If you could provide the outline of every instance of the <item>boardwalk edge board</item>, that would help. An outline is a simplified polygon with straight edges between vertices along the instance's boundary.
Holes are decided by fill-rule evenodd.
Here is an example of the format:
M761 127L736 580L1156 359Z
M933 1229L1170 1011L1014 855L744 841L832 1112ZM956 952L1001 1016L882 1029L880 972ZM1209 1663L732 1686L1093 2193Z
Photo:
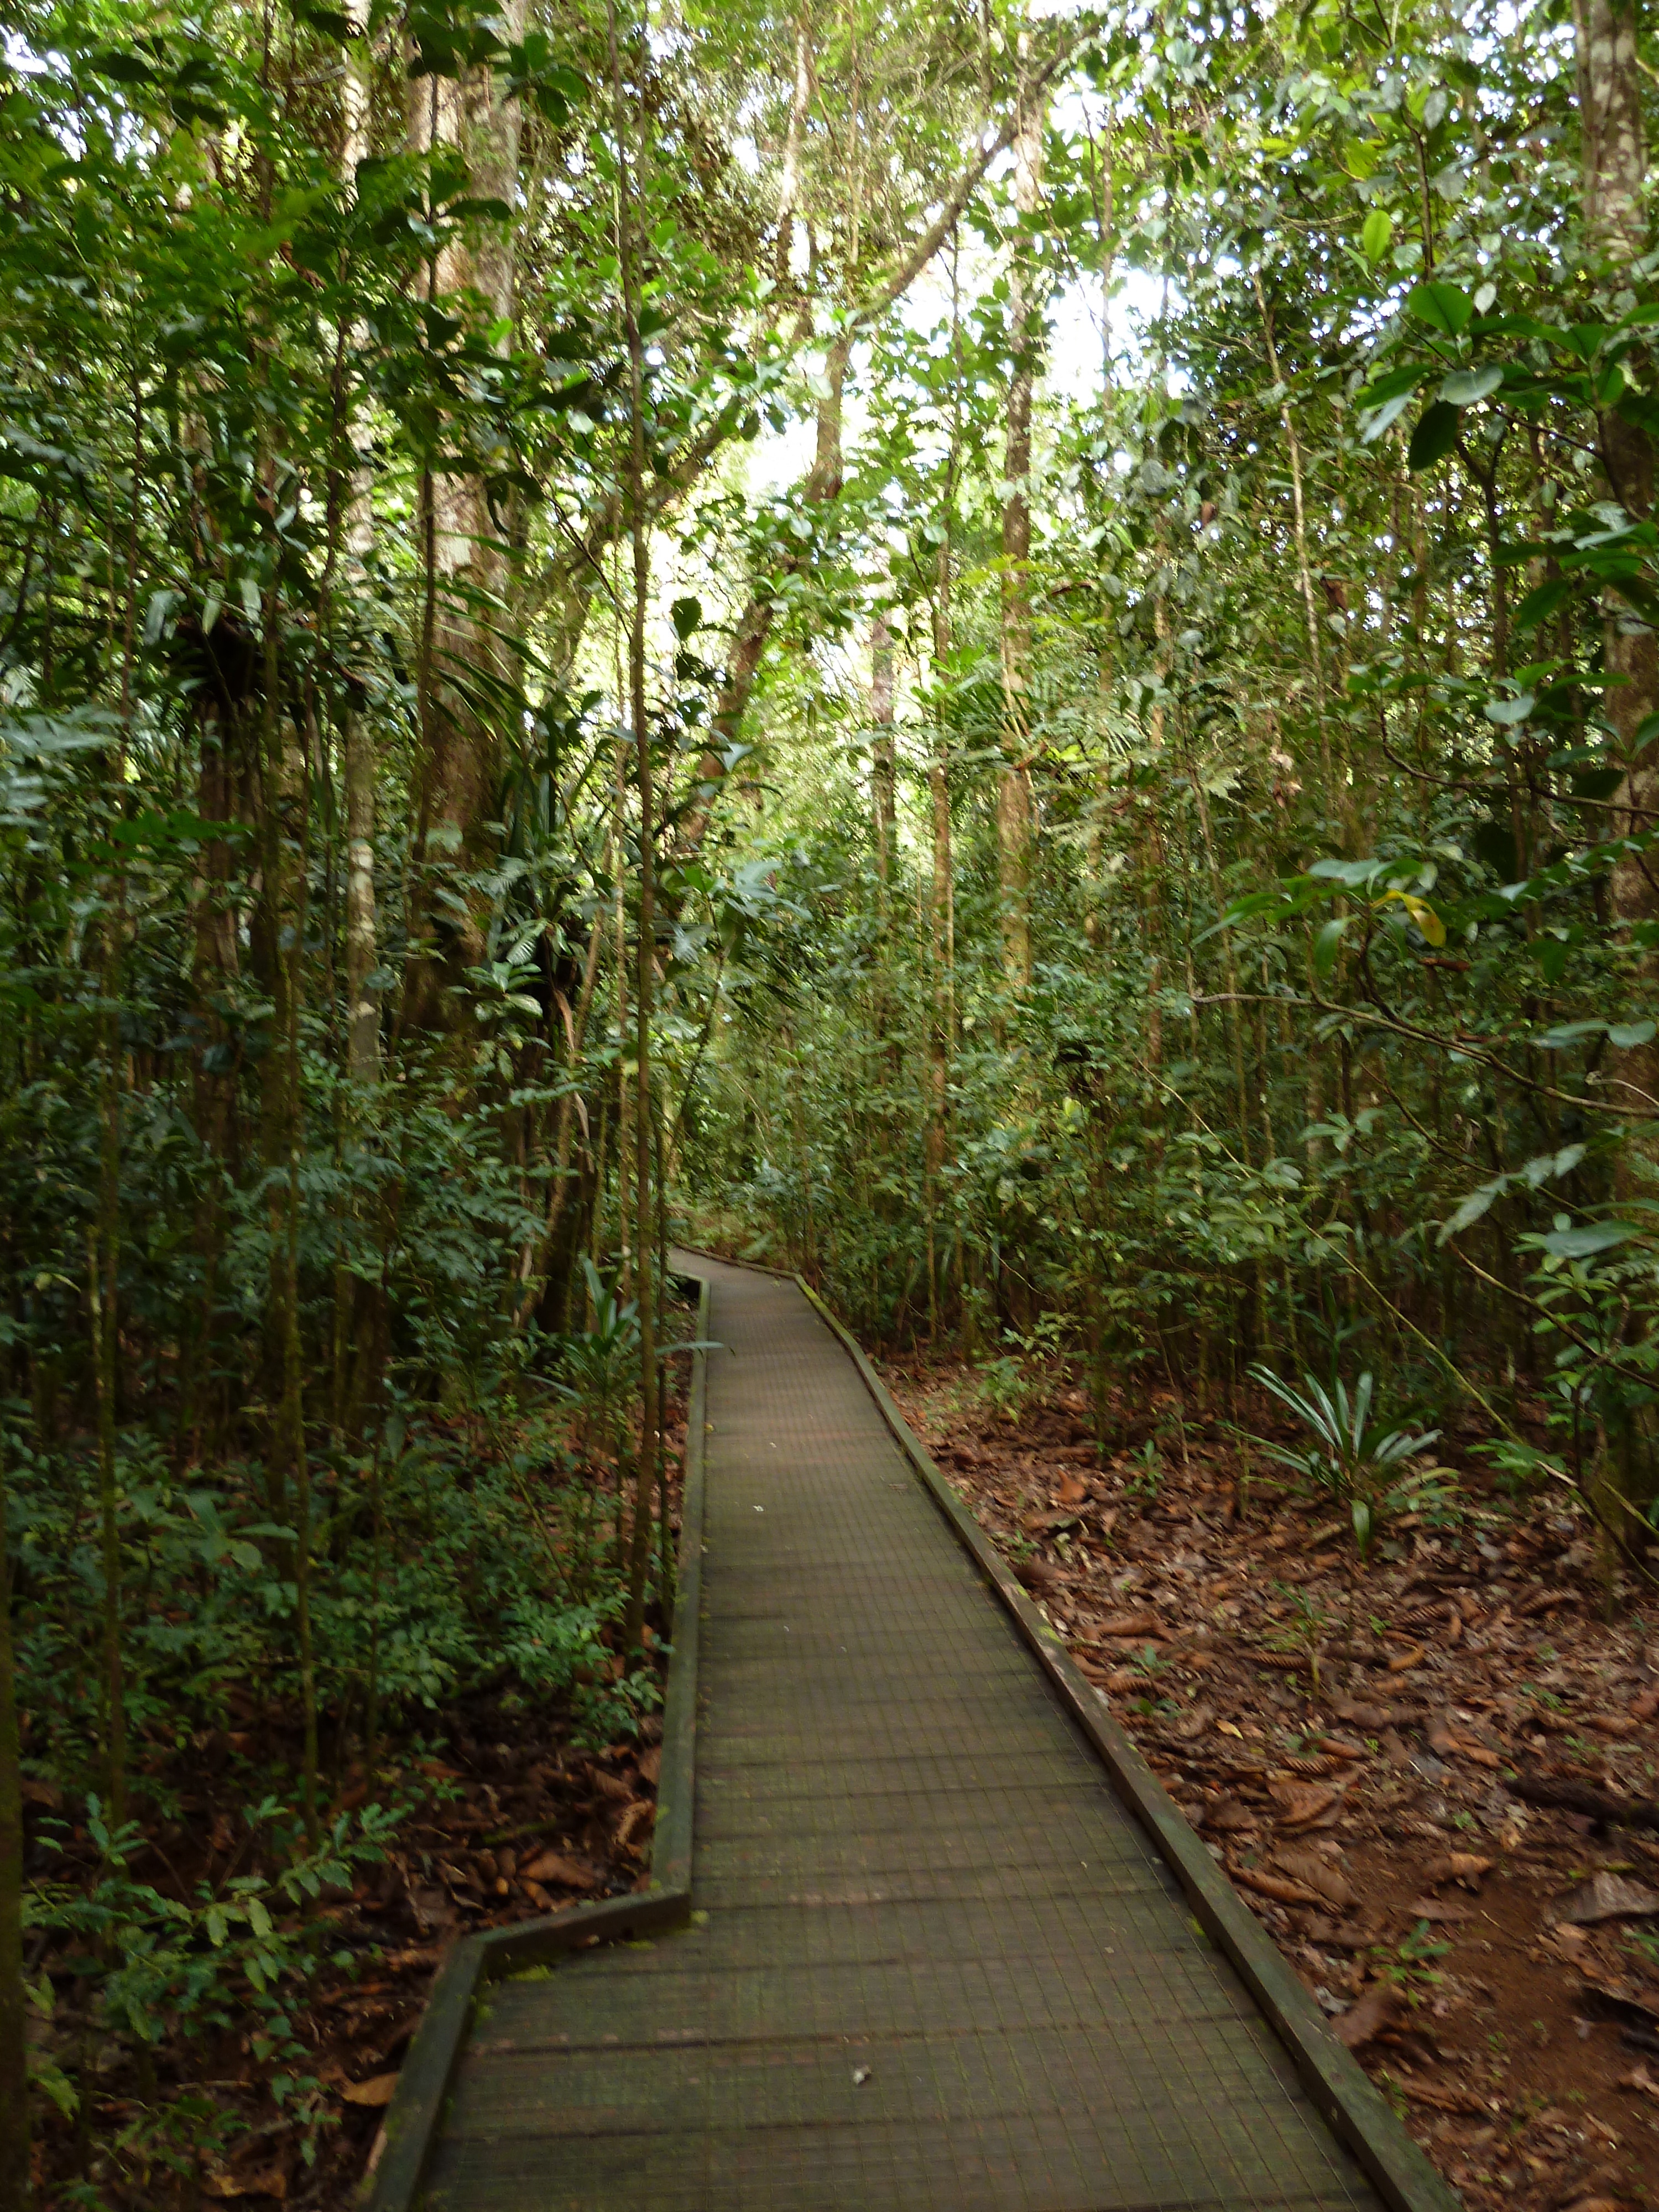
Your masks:
M1334 2037L1314 2001L1095 1691L912 1431L862 1349L808 1282L795 1276L804 1294L851 1357L890 1431L942 1513L1010 1613L1065 1705L1100 1757L1118 1796L1145 1828L1180 1883L1200 1926L1235 1967L1285 2048L1314 2106L1352 2148L1364 2171L1394 2212L1461 2212L1462 2200L1442 2177L1347 2050Z
M589 1904L463 1939L453 1946L438 1975L388 2106L379 2158L358 2195L364 2212L415 2212L455 2071L480 1993L488 1983L599 1942L639 1937L682 1925L690 1917L702 1573L707 1376L705 1352L694 1352L684 1454L674 1633L665 1703L661 1761L649 1890ZM699 1285L696 1340L708 1339L710 1280L684 1268L680 1275Z

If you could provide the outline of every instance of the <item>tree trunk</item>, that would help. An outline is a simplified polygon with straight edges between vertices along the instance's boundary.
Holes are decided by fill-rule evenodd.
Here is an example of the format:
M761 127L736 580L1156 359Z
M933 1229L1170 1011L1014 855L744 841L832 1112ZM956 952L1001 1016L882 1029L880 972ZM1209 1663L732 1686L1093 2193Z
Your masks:
M933 998L928 1032L927 1115L925 1144L927 1231L930 1330L938 1335L941 1307L939 1243L939 1213L948 1142L949 1086L954 1042L954 921L952 828L947 767L948 729L942 714L927 770L932 832L932 861L929 908ZM933 647L937 682L942 675L950 648L949 541L940 547L939 596L935 602Z
M1002 764L996 796L999 869L1005 981L1017 996L1029 988L1032 969L1030 902L1032 817L1030 770L1032 635L1030 499L1032 398L1042 346L1041 331L1032 327L1042 313L1030 248L1023 224L1040 206L1045 96L1022 81L1014 143L1015 206L1023 227L1012 254L1007 321L1014 359L1008 390L1003 475L1006 488L1003 511L1000 651L1003 692ZM1021 32L1022 78L1029 76L1030 32Z
M21 1753L11 1623L11 1577L7 1534L5 1465L8 1440L0 1428L0 2212L22 2212L29 2197L30 2160L27 2055L27 2005L24 1978L22 1925L24 1832L22 1816Z
M871 663L872 780L872 827L881 923L884 933L887 925L896 820L896 760L894 741L894 649L891 632L884 616L878 615L872 623L870 639Z
M1628 265L1647 252L1649 240L1643 210L1646 155L1634 0L1578 0L1575 9L1585 228L1589 244L1614 289L1624 283ZM1606 611L1605 667L1616 680L1606 693L1606 710L1618 734L1625 775L1614 796L1614 824L1621 834L1638 835L1659 826L1659 748L1637 751L1639 726L1659 708L1659 640L1623 603L1609 594ZM1639 1125L1633 1146L1622 1159L1618 1179L1621 1195L1647 1194L1651 1185L1644 1167L1659 1161L1659 1042L1610 1054L1612 1094ZM1649 520L1654 504L1654 452L1647 434L1611 410L1601 416L1601 461L1612 494L1638 521ZM1613 916L1628 929L1659 919L1659 870L1650 854L1625 858L1613 870L1610 889ZM1644 1005L1659 988L1659 957L1647 951L1637 965Z
M780 174L778 216L774 267L775 281L781 294L790 283L794 220L801 197L802 164L805 129L814 91L814 58L809 14L804 6L795 28L792 100Z
M427 872L474 869L486 862L501 775L500 716L477 702L478 678L497 688L510 682L513 665L504 638L511 555L478 476L428 471L426 558L431 564L429 634L422 653L426 695L419 789L418 860ZM512 203L517 185L520 118L519 101L501 95L493 70L483 67L457 79L426 76L410 80L408 137L416 155L454 147L466 160L472 194ZM464 915L446 905L440 921L428 881L422 893L417 931L428 955L413 969L406 1020L427 1029L459 1026L454 993L465 969L483 957L484 924L471 894ZM472 291L483 295L497 325L510 325L515 308L513 226L479 222L434 257L428 272L428 296L434 301ZM507 0L498 11L501 34L511 42L525 38L528 0Z
M653 1516L662 1447L660 1383L656 1350L655 1216L651 1172L654 1135L650 1048L655 967L654 794L646 691L646 633L650 575L645 428L645 356L641 325L641 272L638 265L628 129L614 0L606 1L617 177L617 231L623 310L629 355L630 428L628 480L633 592L629 638L629 696L639 813L639 889L636 947L635 1133L636 1289L640 1332L641 1417L624 1651L635 1650L642 1641Z

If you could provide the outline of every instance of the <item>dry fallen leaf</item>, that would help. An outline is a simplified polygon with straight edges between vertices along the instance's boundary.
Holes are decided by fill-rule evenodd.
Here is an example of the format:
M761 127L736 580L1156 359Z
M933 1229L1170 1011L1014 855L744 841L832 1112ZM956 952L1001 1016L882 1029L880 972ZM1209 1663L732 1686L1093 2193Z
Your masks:
M1268 1794L1278 1809L1276 1816L1281 1826L1291 1828L1300 1827L1319 1818L1336 1805L1338 1792L1328 1786L1307 1783L1274 1781L1267 1784Z
M632 1801L623 1809L617 1823L612 1841L617 1848L639 1853L647 1840L656 1809L654 1801L640 1797Z
M1066 1474L1060 1479L1055 1492L1057 1504L1061 1507L1074 1508L1081 1505L1088 1497L1087 1486L1081 1478L1074 1474Z
M355 2106L378 2108L390 2105L398 2078L396 2071L371 2077L362 2081L346 2085L340 2092L343 2100Z
M1254 1829L1257 1825L1257 1815L1234 1798L1227 1796L1200 1808L1198 1818L1204 1828L1221 1833L1234 1833Z
M1339 1717L1370 1732L1378 1732L1390 1725L1394 1717L1392 1709L1342 1698L1334 1701L1332 1709Z
M204 2193L218 2201L263 2196L285 2202L288 2192L287 2175L279 2168L272 2168L262 2172L252 2172L239 2177L226 2173L209 2175L204 2184Z
M1362 1747L1339 1737L1329 1735L1322 1735L1316 1739L1322 1748L1332 1756L1342 1761L1351 1762L1362 1760L1365 1755Z
M1111 1616L1100 1624L1100 1634L1114 1638L1136 1637L1154 1633L1159 1627L1158 1615L1150 1610L1144 1610Z
M1340 1909L1346 1909L1354 1902L1354 1891L1341 1867L1310 1849L1280 1846L1273 1852L1273 1867L1320 1894L1325 1900Z
M1387 1670L1391 1675L1407 1672L1419 1665L1425 1656L1425 1647L1419 1644L1409 1650L1390 1657L1387 1663Z
M1475 2091L1420 2081L1414 2077L1396 2070L1394 2077L1399 2083L1409 2101L1443 2112L1485 2118L1490 2116L1488 2105Z
M1659 1895L1615 1873L1601 1870L1571 1894L1561 1913L1561 1920L1578 1927L1595 1925L1610 1919L1646 1917L1659 1915Z
M1425 1889L1434 1889L1450 1880L1474 1889L1496 1863L1492 1857L1455 1852L1435 1859L1424 1869L1420 1878Z
M1648 2072L1644 2065L1639 2062L1629 2074L1618 2077L1617 2086L1639 2091L1659 2101L1659 2081L1656 2081Z
M1400 2003L1400 1993L1392 1984L1374 1983L1356 2002L1331 2022L1334 2034L1350 2050L1358 2050L1370 2041L1389 2023Z
M1625 1738L1637 1734L1641 1725L1640 1720L1631 1716L1601 1712L1589 1716L1589 1725L1602 1734L1617 1738Z
M520 1878L527 1883L553 1884L569 1888L591 1891L598 1887L598 1879L592 1872L573 1859L554 1849L541 1852L523 1871Z
M1291 1905L1316 1905L1321 1901L1316 1893L1304 1884L1261 1869L1233 1867L1229 1870L1235 1883L1277 1902Z
M1170 1727L1169 1733L1176 1741L1190 1744L1207 1732L1214 1718L1213 1708L1200 1701L1193 1706L1184 1717Z

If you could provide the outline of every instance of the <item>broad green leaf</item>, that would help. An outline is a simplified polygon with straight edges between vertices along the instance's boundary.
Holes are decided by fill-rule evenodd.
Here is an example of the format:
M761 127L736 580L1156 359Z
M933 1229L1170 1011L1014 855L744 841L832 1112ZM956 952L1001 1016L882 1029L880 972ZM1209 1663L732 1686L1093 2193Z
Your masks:
M1553 1256L1565 1258L1583 1258L1594 1256L1628 1241L1639 1232L1637 1224L1615 1221L1604 1221L1542 1236L1538 1241L1540 1248Z
M1482 1186L1463 1200L1440 1229L1437 1240L1442 1245L1485 1216L1504 1188L1506 1178L1500 1177Z
M1342 939L1351 917L1344 915L1328 921L1316 934L1312 950L1312 960L1316 973L1322 979L1329 976L1334 970Z
M1528 691L1515 698L1489 700L1484 703L1482 711L1486 719L1500 726L1513 727L1525 721L1536 704L1535 696Z
M1582 1143L1564 1147L1555 1152L1539 1155L1528 1162L1522 1172L1522 1178L1530 1188L1538 1188L1547 1181L1568 1173L1583 1159L1588 1148Z
M1380 261L1390 245L1394 231L1393 217L1386 209L1376 207L1367 216L1361 232L1361 246L1365 258L1373 266Z
M1468 325L1474 313L1473 301L1456 286L1437 282L1421 284L1412 292L1407 303L1412 313L1442 334L1456 337Z
M1634 1049L1650 1042L1656 1034L1656 1024L1653 1019L1644 1019L1637 1022L1609 1025L1606 1032L1609 1043L1620 1049Z
M1461 430L1461 414L1457 407L1438 399L1427 408L1413 431L1407 455L1408 468L1415 472L1431 466L1445 456L1455 444Z
M1516 611L1512 623L1516 629L1533 629L1553 615L1569 597L1572 587L1570 580L1558 578L1547 582L1528 592Z
M1389 400L1364 417L1362 431L1362 443L1373 443L1392 427L1411 404L1411 394L1407 392Z
M1494 363L1481 368L1454 372L1443 379L1439 388L1438 398L1459 409L1477 403L1498 389L1503 381L1503 370Z
M1397 396L1412 392L1428 373L1421 363L1406 363L1376 378L1359 392L1355 404L1362 409L1378 407Z
M1532 1042L1539 1048L1550 1050L1566 1049L1590 1036L1602 1033L1605 1024L1591 1020L1557 1025L1536 1036Z

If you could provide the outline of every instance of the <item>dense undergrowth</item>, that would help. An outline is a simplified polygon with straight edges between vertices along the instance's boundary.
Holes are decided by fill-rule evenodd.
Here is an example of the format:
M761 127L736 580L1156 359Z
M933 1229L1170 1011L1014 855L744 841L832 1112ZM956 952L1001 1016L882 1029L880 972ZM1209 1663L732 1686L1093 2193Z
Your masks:
M874 1341L959 1357L1012 1407L1046 1360L1073 1362L1097 1467L1276 1401L1358 1557L1413 1514L1468 1512L1474 1467L1434 1474L1431 1433L1480 1424L1480 1478L1583 1526L1605 1610L1646 1590L1658 1513L1659 689L1650 26L1620 0L1284 8L600 7L581 0L18 0L0 12L0 2204L152 2203L196 2187L335 2202L368 2126L343 2089L390 2078L413 2002L362 1993L479 1911L539 1910L514 1821L594 1884L635 1879L651 1699L672 1604L670 1214L700 1241L799 1265ZM504 1734L522 1813L500 1822L482 1710ZM397 1947L361 1920L399 1864ZM1130 1438L1124 1407L1158 1403L1170 1433ZM325 2082L331 2018L366 2023Z

